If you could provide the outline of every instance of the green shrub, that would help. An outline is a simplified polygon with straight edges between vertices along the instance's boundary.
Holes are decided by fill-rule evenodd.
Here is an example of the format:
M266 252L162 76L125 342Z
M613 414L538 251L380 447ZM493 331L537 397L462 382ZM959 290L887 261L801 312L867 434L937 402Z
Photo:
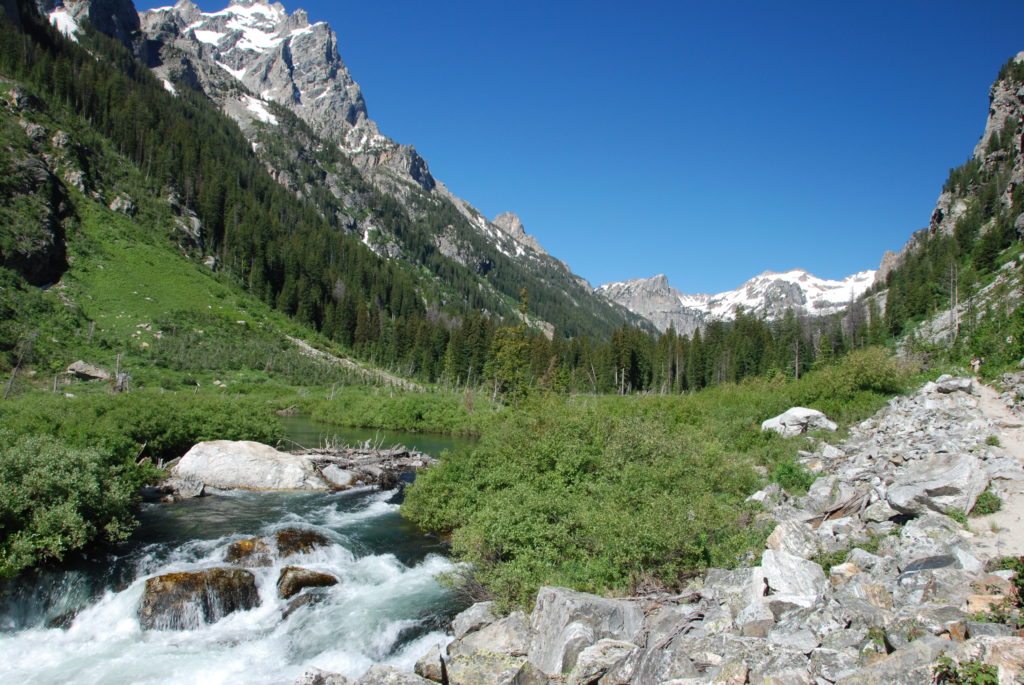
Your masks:
M978 497L973 508L970 513L971 516L982 516L992 514L1000 510L1002 506L1002 502L1001 498L989 490L985 490Z
M801 465L792 460L786 460L778 463L770 474L770 479L778 484L792 495L801 495L806 493L817 477Z
M60 560L67 552L78 549L95 540L116 541L126 537L134 523L131 513L135 491L152 474L132 461L95 448L74 448L48 436L19 436L9 430L0 430L0 576L10 577L30 566L49 560Z
M959 662L955 662L944 654L939 657L938 662L933 669L933 682L939 685L999 685L998 668L975 659Z
M438 465L419 475L406 497L401 513L424 528L451 534L454 554L472 564L474 580L492 591L503 606L527 604L541 584L558 584L601 594L627 591L645 577L673 588L683 578L711 565L735 566L745 553L761 545L768 530L752 524L754 509L743 500L761 484L748 459L738 454L726 454L720 442L699 427L677 423L662 401L596 398L577 403L559 398L530 399L522 411L509 411L483 437L475 449L447 455Z
M985 444L991 446L1000 446L1000 439L994 435L990 435L985 439Z
M331 399L310 404L312 417L318 421L356 427L386 429L413 432L431 432L458 435L478 434L488 417L494 410L489 398L473 392L458 393L401 391L395 389L348 387L340 389Z
M947 516L962 525L966 526L968 519L967 513L960 509L953 508L945 512Z
M844 563L849 553L849 548L837 551L820 553L814 556L811 560L821 566L827 576L832 567Z

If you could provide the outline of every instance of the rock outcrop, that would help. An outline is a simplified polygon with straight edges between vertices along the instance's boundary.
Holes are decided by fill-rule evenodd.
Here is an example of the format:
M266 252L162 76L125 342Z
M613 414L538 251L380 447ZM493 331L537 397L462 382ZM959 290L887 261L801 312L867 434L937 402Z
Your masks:
M139 17L132 0L36 0L36 5L40 13L48 16L64 34L74 36L77 32L82 21L88 21L100 31L116 39L128 47L132 46L140 25Z
M511 237L518 243L536 252L545 253L536 238L526 233L524 226L520 218L515 214L511 212L506 212L496 216L491 222L495 226Z
M5 235L0 238L0 264L19 273L33 286L46 286L58 281L68 267L65 222L75 214L65 185L51 167L46 157L55 164L59 163L60 154L47 154L52 150L43 127L22 120L23 131L35 146L47 151L12 160L7 164L0 162L0 173L4 178L4 195L0 200L0 216L5 226ZM9 94L11 101L0 101L0 105L14 104L19 99L18 92Z
M1002 207L1010 207L1014 190L1024 184L1024 155L1019 154L1024 140L1024 128L1020 124L1024 117L1024 81L1021 77L1020 65L1024 63L1024 51L1012 60L1017 69L1004 69L990 90L990 102L984 132L973 150L969 164L993 177L1001 177L1003 185L997 189ZM885 252L880 266L878 280L884 282L889 273L922 245L929 236L938 234L950 236L954 234L958 221L964 216L979 194L981 186L977 178L971 178L968 173L956 178L952 176L940 193L928 225L912 235L898 253ZM990 229L991 221L981 228L982 233ZM1020 214L1013 218L1015 228Z
M277 584L278 596L283 599L289 599L306 588L323 587L329 587L337 584L338 580L335 576L296 566L288 566L281 570Z
M86 362L81 359L69 365L65 372L66 376L79 380L88 381L109 381L111 377L110 372L98 366Z

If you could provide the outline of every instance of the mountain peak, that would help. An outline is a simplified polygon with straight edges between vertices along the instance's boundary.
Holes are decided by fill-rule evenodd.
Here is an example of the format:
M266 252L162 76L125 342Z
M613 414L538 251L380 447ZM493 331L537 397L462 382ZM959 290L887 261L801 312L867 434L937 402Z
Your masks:
M537 252L544 254L546 253L535 238L525 232L525 228L519 216L511 212L505 212L496 216L491 222L494 225L517 242L532 249Z

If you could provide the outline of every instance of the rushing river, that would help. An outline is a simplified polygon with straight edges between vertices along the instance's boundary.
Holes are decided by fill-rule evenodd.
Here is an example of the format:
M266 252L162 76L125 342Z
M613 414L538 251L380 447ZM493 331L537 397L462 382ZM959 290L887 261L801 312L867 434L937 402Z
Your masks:
M460 606L437 578L454 568L437 541L419 533L398 516L399 492L365 488L336 493L260 493L236 491L172 504L143 504L136 533L108 557L79 560L58 571L38 572L5 587L0 598L0 683L291 683L311 665L357 678L374 662L409 668L433 644L446 642L444 627ZM178 631L143 630L136 615L146 579L159 574L224 566L225 549L231 542L256 535L267 535L286 527L309 528L327 537L331 544L254 571L261 602L257 608L232 614L199 629ZM435 454L458 443L435 436L346 433L293 417L287 421L292 440L313 447L317 431L333 440L402 444ZM319 601L307 603L286 614L289 601L277 598L276 584L281 567L295 565L337 576L338 585L317 590Z

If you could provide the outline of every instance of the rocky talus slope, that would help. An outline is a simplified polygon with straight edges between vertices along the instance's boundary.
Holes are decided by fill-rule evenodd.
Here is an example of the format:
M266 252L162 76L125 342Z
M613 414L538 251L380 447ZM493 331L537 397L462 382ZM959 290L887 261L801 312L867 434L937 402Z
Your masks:
M453 642L421 658L416 675L376 666L358 683L602 683L868 684L931 683L935 665L943 655L961 663L973 660L995 666L1001 683L1024 682L1024 639L1013 626L992 620L992 610L1014 595L1011 571L990 571L992 557L1024 552L1020 518L1024 511L1024 407L1024 374L1006 377L1009 390L1001 396L967 378L942 377L911 396L894 398L883 411L851 429L847 440L836 446L811 437L801 459L820 476L805 496L792 499L774 485L754 495L777 525L761 555L749 566L733 570L711 569L682 594L610 599L553 587L542 588L531 616L521 612L495 618L488 603L475 604L453 621ZM992 517L969 519L967 527L955 520L987 489L1003 497L1004 511ZM301 683L346 683L343 677L312 670Z

